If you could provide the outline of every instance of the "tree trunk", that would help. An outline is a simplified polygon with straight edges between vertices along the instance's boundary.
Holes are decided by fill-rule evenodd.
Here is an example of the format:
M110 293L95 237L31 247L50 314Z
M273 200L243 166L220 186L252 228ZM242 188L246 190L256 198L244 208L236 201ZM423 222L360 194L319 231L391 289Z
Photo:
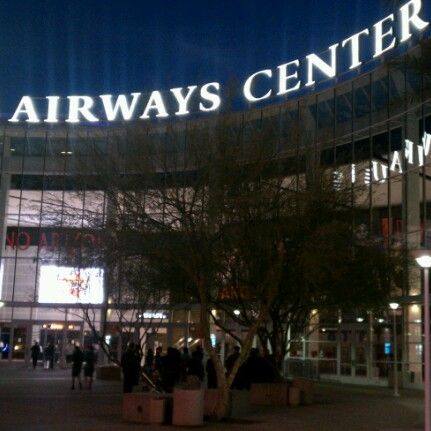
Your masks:
M214 412L210 415L211 419L219 421L225 418L229 415L230 407L230 388L228 385L223 365L217 355L218 361L217 359L218 364L215 366L218 382L218 396L217 401Z
M224 365L213 347L211 343L210 336L209 314L207 313L206 301L201 301L200 319L204 345L205 350L207 351L213 363L217 377L217 383L219 395L217 401L214 412L210 415L211 419L219 421L227 417L230 409L230 399L229 395L230 387L225 374Z

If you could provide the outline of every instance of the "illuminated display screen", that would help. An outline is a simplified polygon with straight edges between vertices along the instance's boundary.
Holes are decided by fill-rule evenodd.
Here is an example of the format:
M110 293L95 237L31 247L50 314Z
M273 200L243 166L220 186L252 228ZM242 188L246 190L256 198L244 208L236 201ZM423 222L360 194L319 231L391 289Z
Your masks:
M78 269L71 267L60 267L52 265L42 265L40 269L39 282L39 303L86 303L99 304L103 302L103 270L99 268L84 268Z

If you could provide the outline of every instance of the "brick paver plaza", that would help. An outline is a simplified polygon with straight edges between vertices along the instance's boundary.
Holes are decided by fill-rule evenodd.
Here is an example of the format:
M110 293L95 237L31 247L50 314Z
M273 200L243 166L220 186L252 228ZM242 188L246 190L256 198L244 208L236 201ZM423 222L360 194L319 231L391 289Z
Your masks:
M121 402L122 398L120 382L96 381L93 391L70 391L69 370L32 370L16 366L7 366L0 364L0 431L103 431L168 430L177 428L166 426L152 426L124 423L121 417ZM295 408L253 408L253 413L242 419L219 424L209 423L204 426L209 430L292 431L357 431L402 431L423 429L422 392L402 389L400 398L394 398L390 389L346 386L327 384L318 384L316 388L314 405Z

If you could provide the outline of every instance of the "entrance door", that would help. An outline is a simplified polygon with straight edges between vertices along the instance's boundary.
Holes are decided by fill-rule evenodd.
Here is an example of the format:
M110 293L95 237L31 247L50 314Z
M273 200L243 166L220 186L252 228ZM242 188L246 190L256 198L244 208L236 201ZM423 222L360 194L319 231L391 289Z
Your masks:
M77 343L81 344L82 323L69 324L65 329L63 324L43 324L40 329L40 344L44 353L49 345L54 346L54 363L57 363L61 360L66 361L70 358L73 351L73 346Z
M342 329L340 332L341 363L340 365L341 375L355 377L366 377L367 375L368 348L367 341L367 330L360 328L352 328L350 329Z

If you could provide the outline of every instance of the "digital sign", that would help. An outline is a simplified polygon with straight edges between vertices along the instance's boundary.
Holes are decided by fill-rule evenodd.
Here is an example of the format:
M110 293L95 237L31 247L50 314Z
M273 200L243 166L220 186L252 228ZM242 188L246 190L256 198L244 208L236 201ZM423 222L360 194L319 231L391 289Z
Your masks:
M65 303L70 304L74 303L97 304L101 304L104 298L103 289L103 283L104 273L102 269L98 268L79 268L50 265L43 265L40 267L39 280L38 303Z

